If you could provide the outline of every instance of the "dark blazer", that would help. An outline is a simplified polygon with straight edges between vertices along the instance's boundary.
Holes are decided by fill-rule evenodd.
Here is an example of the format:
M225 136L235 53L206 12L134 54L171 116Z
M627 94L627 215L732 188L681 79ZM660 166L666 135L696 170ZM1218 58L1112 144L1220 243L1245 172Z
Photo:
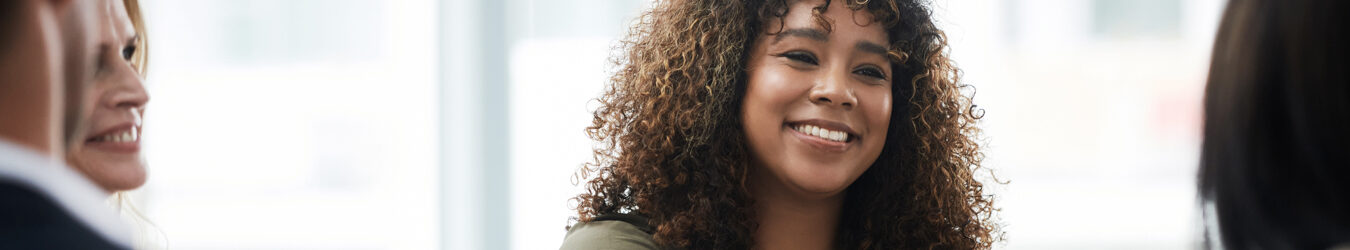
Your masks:
M7 249L131 249L130 236L119 217L106 203L107 194L74 169L48 156L0 138L0 250Z
M25 184L9 180L0 180L0 249L129 249L128 246L121 246L106 239L92 228L76 219L72 214L46 195Z

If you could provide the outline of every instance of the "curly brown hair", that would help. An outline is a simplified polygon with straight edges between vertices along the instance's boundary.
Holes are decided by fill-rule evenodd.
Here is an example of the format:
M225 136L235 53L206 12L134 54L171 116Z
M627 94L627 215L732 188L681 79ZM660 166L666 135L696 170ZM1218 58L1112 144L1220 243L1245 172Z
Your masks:
M754 200L746 185L750 156L741 124L739 109L746 90L748 50L757 36L777 32L763 30L765 21L781 20L788 13L788 0L675 0L657 2L655 7L643 14L617 49L625 52L612 58L617 68L593 115L593 124L585 131L600 144L594 151L594 159L581 168L574 182L587 179L586 192L574 198L579 222L588 222L604 214L633 213L648 217L656 243L673 248L719 249L752 247L757 225L752 205ZM974 125L982 114L961 91L972 87L958 82L960 73L946 53L946 36L933 23L928 5L920 0L849 0L849 9L871 11L888 33L895 76L891 93L902 101L894 102L885 145L879 158L847 190L835 242L843 249L986 249L1002 238L994 215L993 196L985 194L975 174L983 157L976 138L981 131ZM829 31L829 21L821 18L828 2L812 9L818 21Z

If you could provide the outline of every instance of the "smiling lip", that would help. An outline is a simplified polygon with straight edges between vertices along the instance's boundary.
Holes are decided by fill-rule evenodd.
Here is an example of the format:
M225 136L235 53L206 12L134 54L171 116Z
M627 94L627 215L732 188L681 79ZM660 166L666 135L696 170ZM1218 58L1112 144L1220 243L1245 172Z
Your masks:
M817 119L789 122L784 125L786 129L790 130L793 135L803 142L817 149L827 152L837 153L846 151L849 147L849 145L859 139L857 132L853 131L848 125L843 123ZM793 128L802 125L809 125L829 130L842 132L847 134L847 140L841 141L831 140L799 131Z
M850 138L857 138L858 132L854 131L850 126L844 123L826 120L818 119L808 119L810 120L790 121L786 123L788 126L807 125L811 125L822 128L834 131L840 131L848 134Z
M89 137L84 143L86 147L103 151L122 153L135 153L139 151L139 144L141 136L139 127L134 126L132 122L111 127ZM103 140L106 136L122 134L129 131L132 136L129 140L121 141Z

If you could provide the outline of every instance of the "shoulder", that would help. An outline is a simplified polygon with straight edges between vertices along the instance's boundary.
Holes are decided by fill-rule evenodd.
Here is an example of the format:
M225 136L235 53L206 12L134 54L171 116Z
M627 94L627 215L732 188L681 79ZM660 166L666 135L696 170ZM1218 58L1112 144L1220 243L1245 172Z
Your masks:
M591 222L578 223L570 228L560 249L564 250L585 249L658 249L646 225L645 218L632 215L608 215L599 217Z
M131 236L119 216L106 206L107 194L73 168L27 148L0 138L0 249L129 249Z
M5 180L0 180L0 198L5 201L0 203L0 249L122 249L126 248L104 238L93 229L85 225L69 214L49 198L28 187Z

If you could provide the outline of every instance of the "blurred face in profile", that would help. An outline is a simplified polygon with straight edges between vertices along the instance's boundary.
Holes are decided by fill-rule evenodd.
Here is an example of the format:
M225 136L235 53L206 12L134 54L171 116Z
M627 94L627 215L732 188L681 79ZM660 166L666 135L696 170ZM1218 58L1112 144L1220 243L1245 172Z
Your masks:
M58 154L64 152L70 144L82 100L78 98L87 86L89 73L92 69L92 34L96 32L94 7L100 0L82 1L4 1L0 27L0 49L4 50L0 56L0 107L4 121L0 123L0 137L44 153Z
M741 113L744 128L756 165L755 179L774 192L784 191L816 198L834 197L845 189L877 159L885 143L892 108L891 79L891 65L887 52L888 37L881 24L872 22L873 16L865 10L850 10L843 1L833 1L823 16L832 23L832 31L827 32L812 15L812 8L821 5L824 1L800 1L791 5L783 20L766 20L765 33L758 37L751 48L748 63L748 82Z
M95 68L91 75L93 83L83 96L83 124L77 128L76 135L80 141L74 144L67 153L68 162L91 180L109 192L133 189L142 185L147 177L140 151L142 120L145 105L148 101L148 95L142 83L142 79L131 59L136 53L137 33L131 22L122 0L108 0L98 6L101 18L95 22L102 31L96 33Z

